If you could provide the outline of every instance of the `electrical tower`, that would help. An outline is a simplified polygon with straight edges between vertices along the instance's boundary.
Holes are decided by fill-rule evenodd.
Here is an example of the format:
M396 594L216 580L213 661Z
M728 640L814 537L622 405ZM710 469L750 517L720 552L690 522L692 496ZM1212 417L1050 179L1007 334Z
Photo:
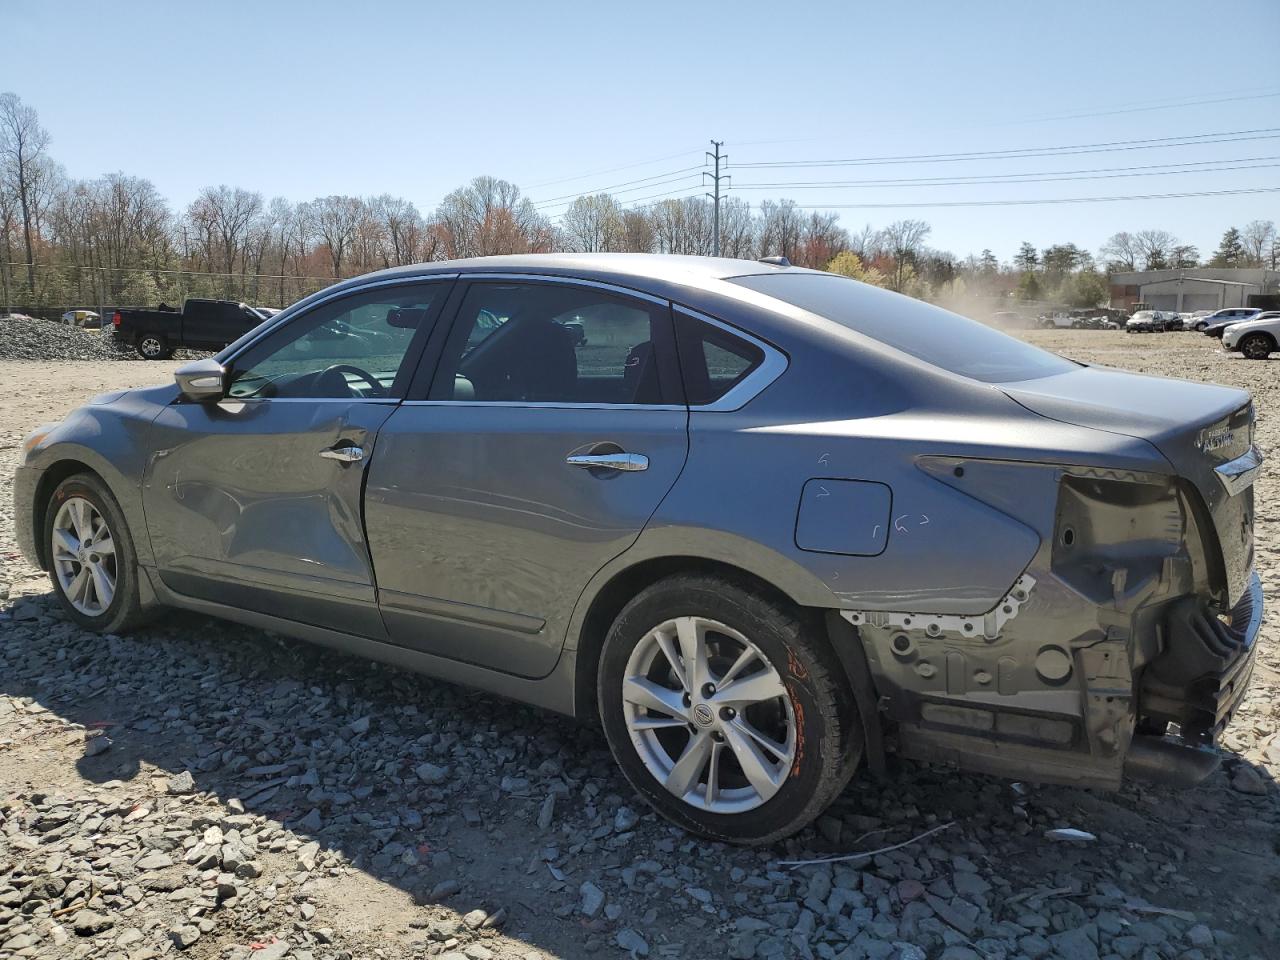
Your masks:
M712 178L714 192L706 195L713 200L713 255L719 257L721 252L720 203L722 195L721 180L729 181L729 175L721 173L722 162L727 160L727 155L720 152L725 141L710 140L715 152L707 151L706 156L714 162L714 173L704 172L704 184L706 176Z

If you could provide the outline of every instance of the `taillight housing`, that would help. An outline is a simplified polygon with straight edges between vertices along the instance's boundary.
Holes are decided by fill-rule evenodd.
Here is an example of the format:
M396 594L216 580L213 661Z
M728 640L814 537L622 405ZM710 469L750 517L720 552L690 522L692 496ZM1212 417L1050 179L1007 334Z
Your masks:
M121 312L117 310L113 312L112 323L114 327L119 327L122 321L122 317Z

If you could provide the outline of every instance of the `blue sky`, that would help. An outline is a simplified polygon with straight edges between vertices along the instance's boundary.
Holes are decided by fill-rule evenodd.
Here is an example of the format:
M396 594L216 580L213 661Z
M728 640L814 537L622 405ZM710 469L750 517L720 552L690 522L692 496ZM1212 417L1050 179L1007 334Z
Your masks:
M1276 0L1034 3L621 3L220 2L216 4L0 0L0 90L13 90L36 108L53 137L52 151L74 177L92 177L114 169L148 177L180 209L205 185L228 183L300 201L328 193L401 194L428 212L447 191L482 172L512 180L554 216L560 195L621 184L620 199L698 192L696 168L711 137L725 140L736 194L752 201L787 195L806 205L1064 198L1280 187L1280 144L1280 4ZM1070 240L1095 249L1117 229L1164 228L1210 253L1225 227L1257 218L1280 220L1280 193L1087 204L844 210L841 221L850 229L912 216L933 224L932 245L963 255L989 247L1006 260L1024 239L1041 247ZM738 164L1009 150L1266 129L1276 128L1264 139L1066 156L768 170ZM1109 168L1109 179L1040 183L748 189L759 183L971 177L1092 171ZM1233 162L1255 168L1156 175L1116 167Z

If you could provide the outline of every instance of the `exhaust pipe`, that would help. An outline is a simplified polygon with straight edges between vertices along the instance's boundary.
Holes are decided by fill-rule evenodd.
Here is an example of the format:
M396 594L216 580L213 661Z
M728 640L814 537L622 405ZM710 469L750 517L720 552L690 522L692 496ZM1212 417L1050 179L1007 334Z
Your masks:
M1221 760L1216 751L1208 748L1190 746L1168 737L1135 736L1131 742L1124 767L1124 776L1140 781L1179 788L1189 788L1200 784L1219 767Z

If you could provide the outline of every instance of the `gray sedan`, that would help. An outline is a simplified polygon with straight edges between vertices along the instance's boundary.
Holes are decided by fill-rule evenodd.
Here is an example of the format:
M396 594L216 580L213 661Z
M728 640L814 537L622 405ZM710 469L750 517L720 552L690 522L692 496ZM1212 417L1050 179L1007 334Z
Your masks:
M811 822L863 764L882 771L889 753L1020 778L1113 788L1127 775L1191 785L1213 769L1212 745L1243 695L1255 655L1263 602L1253 563L1254 410L1245 392L1077 364L922 302L781 262L631 255L501 257L394 269L341 283L296 304L167 385L104 396L28 437L14 488L22 549L48 572L69 618L89 630L123 633L164 607L197 611L304 638L580 717L598 716L619 764L637 791L668 819L701 835L748 844L773 841Z

